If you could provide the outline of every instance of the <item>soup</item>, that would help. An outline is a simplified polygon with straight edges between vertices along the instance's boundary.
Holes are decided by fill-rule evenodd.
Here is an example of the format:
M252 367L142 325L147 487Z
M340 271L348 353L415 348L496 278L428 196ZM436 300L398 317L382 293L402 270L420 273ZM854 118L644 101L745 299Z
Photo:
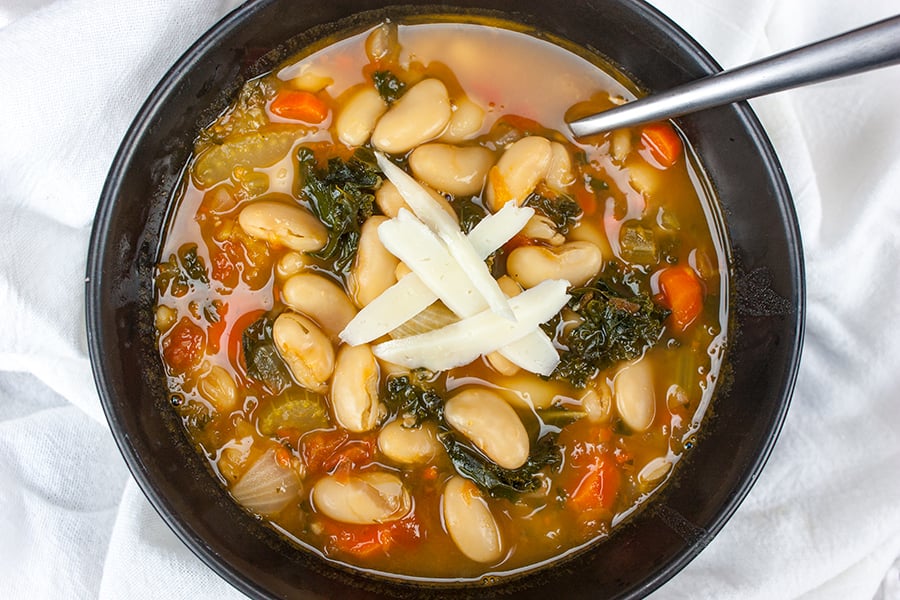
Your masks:
M233 105L200 134L174 203L156 276L158 344L174 405L192 441L239 504L301 546L334 561L376 573L433 580L466 580L530 569L601 540L661 488L692 444L714 390L725 342L727 270L715 213L689 147L671 123L657 123L576 141L567 134L566 120L634 99L631 84L596 58L499 23L435 22L382 25L303 54L244 86Z

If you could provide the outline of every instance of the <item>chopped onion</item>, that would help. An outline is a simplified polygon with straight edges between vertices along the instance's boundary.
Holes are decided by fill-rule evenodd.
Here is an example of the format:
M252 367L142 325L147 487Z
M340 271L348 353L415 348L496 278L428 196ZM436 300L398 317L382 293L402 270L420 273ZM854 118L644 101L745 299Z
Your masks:
M439 302L435 302L424 310L409 320L405 322L390 332L390 336L395 339L408 337L441 328L452 323L459 321L459 317L449 310L446 306Z
M437 330L401 339L393 340L376 345L373 350L376 356L390 362L411 368L424 367L431 370L440 371L467 364L482 354L486 354L528 336L540 324L550 319L563 307L570 297L566 292L569 284L563 280L548 280L508 300L517 321L510 321L499 316L489 309Z
M250 510L263 516L273 516L282 510L293 500L297 500L301 487L300 480L296 472L279 464L276 458L274 449L270 449L256 460L231 488L231 494L238 503Z

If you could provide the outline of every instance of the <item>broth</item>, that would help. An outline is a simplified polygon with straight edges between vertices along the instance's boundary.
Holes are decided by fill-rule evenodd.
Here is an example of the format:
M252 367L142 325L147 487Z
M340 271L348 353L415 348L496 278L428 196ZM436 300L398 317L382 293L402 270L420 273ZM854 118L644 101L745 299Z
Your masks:
M693 442L714 389L724 349L727 318L727 264L713 206L689 147L669 122L575 141L568 135L565 120L631 100L633 87L601 61L499 23L384 24L288 62L245 86L234 104L199 136L167 229L157 276L157 330L173 404L194 443L238 502L300 545L334 561L386 575L458 581L523 570L559 558L604 537L662 487ZM389 198L385 165L376 163L374 148L426 182L469 191L440 190L433 208L450 207L463 233L498 214L508 198L534 212L526 227L488 254L488 267L506 295L532 298L547 273L566 282L571 299L527 338L549 340L560 362L547 377L510 362L509 344L443 369L385 360L391 339L406 340L474 315L448 309L454 289L401 327L352 346L338 337L367 304L410 276L428 277L386 251L387 226L404 226ZM436 80L440 102L422 101L386 134L388 116ZM444 361L459 351L445 334L440 346L422 351ZM434 134L404 133L402 123L439 121ZM439 162L418 148L443 143ZM415 209L409 227L431 223ZM443 121L432 114L443 101L450 114ZM418 137L408 149L395 140L403 135ZM474 163L475 182L457 165ZM349 125L340 118L355 111L364 116ZM479 149L464 160L458 149ZM505 332L495 318L482 321Z

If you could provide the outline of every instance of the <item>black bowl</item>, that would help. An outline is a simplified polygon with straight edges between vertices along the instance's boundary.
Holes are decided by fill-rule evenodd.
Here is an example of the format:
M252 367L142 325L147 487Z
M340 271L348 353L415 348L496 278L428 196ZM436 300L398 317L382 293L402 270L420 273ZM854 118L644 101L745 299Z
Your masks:
M408 582L392 582L337 568L294 545L240 509L211 475L206 460L193 449L168 402L162 368L154 341L152 280L169 203L198 131L229 103L244 80L268 70L297 49L330 33L416 12L499 14L599 52L648 91L662 90L720 70L711 57L678 27L650 7L634 0L583 0L554 4L539 0L456 0L448 7L407 0L396 6L385 0L347 0L339 2L264 0L235 10L196 43L167 74L140 111L115 158L99 204L91 240L86 284L88 340L95 378L112 432L138 484L170 527L211 568L249 596L353 598L434 596L441 591ZM732 515L757 478L773 446L788 407L798 365L803 328L804 276L798 227L786 181L766 136L747 104L738 104L680 118L677 122L691 142L719 198L729 247L732 285L727 377L718 388L699 443L681 463L666 490L608 539L575 558L509 580L451 590L455 596L510 595L541 598L564 591L565 597L616 598L643 596L661 585L697 555Z

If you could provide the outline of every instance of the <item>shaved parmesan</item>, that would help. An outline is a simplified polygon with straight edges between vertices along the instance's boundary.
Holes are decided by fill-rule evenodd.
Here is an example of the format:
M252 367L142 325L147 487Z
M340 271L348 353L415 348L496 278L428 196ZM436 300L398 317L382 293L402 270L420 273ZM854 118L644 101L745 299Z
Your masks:
M450 254L469 277L478 293L496 313L510 320L514 318L506 297L500 289L483 260L478 254L468 239L455 222L416 180L391 162L382 154L376 152L376 159L380 168L397 189L418 218L436 233L445 244Z
M545 376L549 376L560 362L560 356L552 341L540 328L536 328L526 336L500 348L499 352L503 357L527 371Z
M552 318L571 297L566 293L568 282L561 280L548 280L508 300L516 320L510 321L499 316L489 309L445 327L425 333L378 344L373 349L374 354L381 359L410 368L424 367L431 370L440 371L467 364L484 354L491 352L528 336L542 323Z
M439 299L419 278L414 272L403 278L363 308L339 335L342 340L351 345L356 345L370 342L395 329ZM534 209L527 207L518 207L513 203L509 203L496 213L488 215L477 224L469 234L469 240L481 258L486 258L522 229L534 213ZM462 317L470 316L474 313L458 314ZM527 369L526 365L519 365Z

